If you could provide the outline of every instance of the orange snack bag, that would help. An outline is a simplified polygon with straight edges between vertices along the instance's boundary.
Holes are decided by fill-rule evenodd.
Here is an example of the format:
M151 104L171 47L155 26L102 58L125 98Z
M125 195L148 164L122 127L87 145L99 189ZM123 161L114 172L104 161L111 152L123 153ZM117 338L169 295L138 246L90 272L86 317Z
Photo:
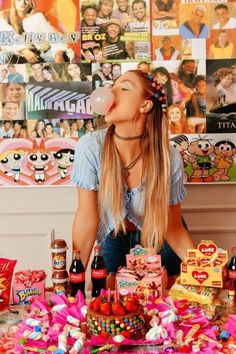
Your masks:
M11 284L14 268L16 264L17 260L11 260L3 258L0 258L0 311L7 307L9 303L10 298Z

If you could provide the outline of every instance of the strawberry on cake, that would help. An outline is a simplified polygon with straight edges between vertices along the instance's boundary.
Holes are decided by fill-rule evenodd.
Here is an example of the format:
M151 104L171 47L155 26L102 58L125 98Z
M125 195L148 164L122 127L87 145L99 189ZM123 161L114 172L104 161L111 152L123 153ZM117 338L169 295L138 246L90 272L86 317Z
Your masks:
M91 335L97 335L106 338L112 336L121 335L126 338L137 339L145 337L145 321L143 311L143 306L139 304L138 298L134 295L128 295L122 296L118 299L111 296L110 298L106 293L106 295L102 295L92 300L89 306L87 314L87 322L88 330Z

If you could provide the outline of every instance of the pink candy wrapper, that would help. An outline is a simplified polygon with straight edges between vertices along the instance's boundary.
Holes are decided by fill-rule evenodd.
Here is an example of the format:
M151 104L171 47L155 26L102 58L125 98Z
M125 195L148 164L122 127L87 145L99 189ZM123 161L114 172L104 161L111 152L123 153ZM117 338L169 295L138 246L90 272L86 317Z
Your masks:
M15 304L28 304L32 302L32 300L36 299L45 300L45 287L46 275L43 270L32 270L34 271L26 270L15 273L15 278L13 284L13 299Z

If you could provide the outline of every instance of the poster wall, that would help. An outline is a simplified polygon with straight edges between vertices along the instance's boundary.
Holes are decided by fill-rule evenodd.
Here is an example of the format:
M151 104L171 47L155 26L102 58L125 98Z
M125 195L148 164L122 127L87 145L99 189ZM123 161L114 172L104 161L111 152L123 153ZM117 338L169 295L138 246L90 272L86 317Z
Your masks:
M170 141L182 154L185 170L186 183L232 183L236 181L236 7L236 1L146 0L49 0L45 2L38 0L23 2L15 0L0 0L0 186L20 186L71 185L70 176L73 165L75 145L80 138L103 124L103 120L93 114L90 104L90 93L99 86L112 87L121 74L131 69L139 69L153 75L156 81L163 85L167 100L166 112L170 125Z

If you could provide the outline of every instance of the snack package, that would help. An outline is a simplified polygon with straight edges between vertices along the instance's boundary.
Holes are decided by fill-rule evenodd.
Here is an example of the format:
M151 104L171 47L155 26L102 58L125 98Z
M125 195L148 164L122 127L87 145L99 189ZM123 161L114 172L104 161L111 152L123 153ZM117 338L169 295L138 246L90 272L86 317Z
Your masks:
M16 264L17 261L3 258L0 258L0 311L7 307L9 304L10 296L11 284L14 268Z
M190 285L182 285L180 282L180 278L181 277L177 278L175 282L171 288L168 293L168 295L178 300L186 299L190 302L196 302L202 305L208 305L213 303L215 298L217 297L219 290L218 288L202 286Z
M43 300L45 299L45 287L46 275L43 270L32 270L34 271L28 270L23 270L15 273L15 278L13 284L13 299L15 304L29 304L33 300L37 298Z

